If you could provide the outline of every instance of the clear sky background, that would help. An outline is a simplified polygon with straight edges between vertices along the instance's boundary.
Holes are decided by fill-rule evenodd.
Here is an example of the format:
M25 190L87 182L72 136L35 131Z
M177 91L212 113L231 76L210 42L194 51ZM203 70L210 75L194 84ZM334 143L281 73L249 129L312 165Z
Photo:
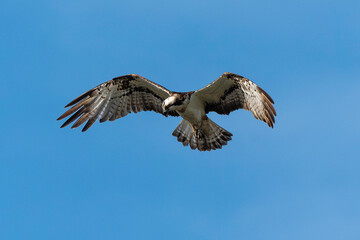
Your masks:
M62 239L190 239L203 240L274 239L279 240L360 239L360 160L359 153L360 27L360 1L278 1L190 1L141 0L125 1L44 0L34 1L13 0L0 2L0 76L1 84L0 153L0 239ZM241 110L234 112L229 116L209 115L215 122L234 134L232 141L221 150L202 153L184 147L170 134L180 122L179 118L167 118L152 112L133 114L113 122L97 123L85 133L68 128L60 129L61 122L56 121L69 101L93 87L114 77L131 73L137 73L174 91L189 91L204 87L224 72L233 72L251 79L271 95L278 113L274 129L253 118L251 113Z

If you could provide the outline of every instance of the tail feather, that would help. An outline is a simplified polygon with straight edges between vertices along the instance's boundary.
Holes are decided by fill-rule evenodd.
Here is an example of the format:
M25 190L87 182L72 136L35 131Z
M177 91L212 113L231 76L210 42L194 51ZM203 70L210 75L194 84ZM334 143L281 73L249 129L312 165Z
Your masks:
M184 119L178 126L173 133L174 136L176 136L178 141L183 143L184 147L185 146L189 145L190 139L190 135L192 132L191 125L186 122Z
M176 137L178 141L183 143L184 147L190 145L190 149L197 149L200 151L208 151L213 150L220 149L230 141L232 134L218 125L208 118L203 121L201 128L196 131L191 124L187 120L183 119L182 121L174 131L172 135Z

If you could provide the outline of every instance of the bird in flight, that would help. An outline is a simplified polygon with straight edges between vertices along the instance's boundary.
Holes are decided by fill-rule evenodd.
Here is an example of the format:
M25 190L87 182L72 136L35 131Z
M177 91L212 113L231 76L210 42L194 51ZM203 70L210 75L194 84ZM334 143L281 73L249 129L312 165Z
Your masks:
M172 134L180 142L185 146L189 145L191 149L197 149L200 151L207 151L220 149L231 140L232 134L212 121L207 117L207 113L213 111L219 114L227 114L238 109L243 109L251 111L255 118L266 122L269 127L274 127L276 112L273 106L274 102L270 96L262 89L254 83L248 79L236 74L226 72L216 80L200 90L188 92L173 92L143 77L136 74L124 75L103 83L79 96L64 107L71 107L56 120L60 120L70 116L61 127L62 128L77 120L71 127L76 128L86 122L82 132L87 130L100 118L100 122L113 121L119 118L123 117L132 112L136 113L142 111L153 111L161 114L165 116L181 116L182 120Z

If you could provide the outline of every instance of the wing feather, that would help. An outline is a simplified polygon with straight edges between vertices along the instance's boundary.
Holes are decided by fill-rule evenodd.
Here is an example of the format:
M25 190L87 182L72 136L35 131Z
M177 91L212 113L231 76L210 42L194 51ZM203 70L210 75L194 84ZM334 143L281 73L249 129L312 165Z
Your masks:
M147 79L135 74L119 76L88 91L71 101L66 107L72 107L60 116L57 120L60 120L69 117L61 127L64 127L76 120L76 121L71 128L76 128L86 122L86 123L82 131L85 131L93 125L99 118L101 123L108 120L112 121L125 116L132 112L136 113L142 111L153 111L164 115L161 105L164 100L170 96L171 92L165 88ZM169 115L178 116L174 111Z
M255 118L263 121L267 123L269 127L274 127L276 112L273 105L274 103L273 99L264 90L248 79L236 74L230 73L224 73L216 80L207 86L195 92L193 96L201 98L204 103L206 114L210 111L214 111L220 114L229 114L233 111L241 108L247 110L251 111Z

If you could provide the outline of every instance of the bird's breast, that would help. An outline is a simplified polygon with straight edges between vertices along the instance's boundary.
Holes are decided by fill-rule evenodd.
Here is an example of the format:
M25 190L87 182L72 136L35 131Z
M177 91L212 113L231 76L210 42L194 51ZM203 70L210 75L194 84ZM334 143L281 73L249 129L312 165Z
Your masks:
M199 124L202 120L203 116L205 116L205 112L204 107L202 103L196 99L191 98L191 100L184 110L182 111L178 111L179 115L192 124L195 125Z

